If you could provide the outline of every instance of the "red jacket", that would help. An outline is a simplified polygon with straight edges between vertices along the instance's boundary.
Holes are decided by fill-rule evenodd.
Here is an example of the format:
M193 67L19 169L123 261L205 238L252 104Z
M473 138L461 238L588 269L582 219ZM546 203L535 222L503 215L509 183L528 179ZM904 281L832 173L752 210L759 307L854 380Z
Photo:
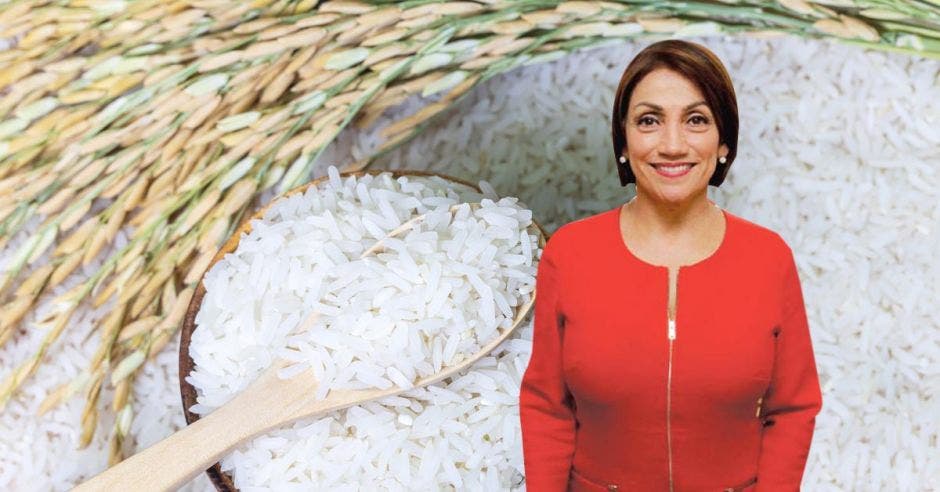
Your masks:
M632 254L622 240L619 221L620 207L559 227L543 249L537 272L533 349L521 386L520 409L527 491L576 491L798 491L822 399L800 282L791 248L777 233L725 211L726 233L718 249L710 257L679 269L674 331L668 328L668 267L645 263Z

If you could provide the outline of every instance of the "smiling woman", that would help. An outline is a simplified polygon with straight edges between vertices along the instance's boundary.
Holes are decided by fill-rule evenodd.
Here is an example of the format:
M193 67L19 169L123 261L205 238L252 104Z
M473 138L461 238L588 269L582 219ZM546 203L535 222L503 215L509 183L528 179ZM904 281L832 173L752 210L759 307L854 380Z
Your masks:
M645 48L626 68L613 107L613 140L622 184L636 182L636 196L625 205L563 225L547 241L538 267L532 356L522 381L519 399L527 491L600 490L737 491L798 491L822 398L801 287L792 251L779 234L718 207L707 199L707 185L721 185L737 148L738 117L733 86L719 59L702 45L680 40L666 40Z

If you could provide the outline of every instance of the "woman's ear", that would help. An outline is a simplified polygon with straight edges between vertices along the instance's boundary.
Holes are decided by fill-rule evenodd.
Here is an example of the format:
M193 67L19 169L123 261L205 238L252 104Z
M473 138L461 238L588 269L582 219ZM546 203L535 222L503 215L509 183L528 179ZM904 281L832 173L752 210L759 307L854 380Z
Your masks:
M719 150L718 155L727 157L730 151L728 146L726 144L722 144L719 146Z

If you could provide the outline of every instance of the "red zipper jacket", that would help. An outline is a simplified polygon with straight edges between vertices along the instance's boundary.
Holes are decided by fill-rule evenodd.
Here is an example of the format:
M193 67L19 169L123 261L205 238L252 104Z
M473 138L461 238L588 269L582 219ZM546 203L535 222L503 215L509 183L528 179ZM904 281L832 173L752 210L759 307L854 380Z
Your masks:
M667 311L669 280L668 267L648 264L631 253L622 240L619 220L621 207L562 225L543 247L537 273L532 354L521 384L520 405L526 485L528 492L559 491L799 491L822 398L800 282L791 248L777 233L723 210L726 230L719 248L707 258L678 270L674 327L670 326Z

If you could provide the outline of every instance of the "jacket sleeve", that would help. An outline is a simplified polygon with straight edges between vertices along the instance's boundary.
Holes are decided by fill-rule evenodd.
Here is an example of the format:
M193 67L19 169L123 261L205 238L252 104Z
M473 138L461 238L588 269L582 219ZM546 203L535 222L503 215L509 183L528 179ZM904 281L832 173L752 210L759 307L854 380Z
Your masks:
M521 383L520 394L520 412L526 485L528 492L563 491L567 489L569 475L575 443L575 421L573 400L564 380L561 363L563 322L558 300L561 286L556 245L550 239L544 248L537 268L533 342L532 353Z
M822 399L811 339L798 272L791 249L787 246L783 263L782 282L781 320L775 333L776 350L771 382L763 400L763 434L759 460L757 489L761 492L799 491L815 427L815 418L821 409Z

